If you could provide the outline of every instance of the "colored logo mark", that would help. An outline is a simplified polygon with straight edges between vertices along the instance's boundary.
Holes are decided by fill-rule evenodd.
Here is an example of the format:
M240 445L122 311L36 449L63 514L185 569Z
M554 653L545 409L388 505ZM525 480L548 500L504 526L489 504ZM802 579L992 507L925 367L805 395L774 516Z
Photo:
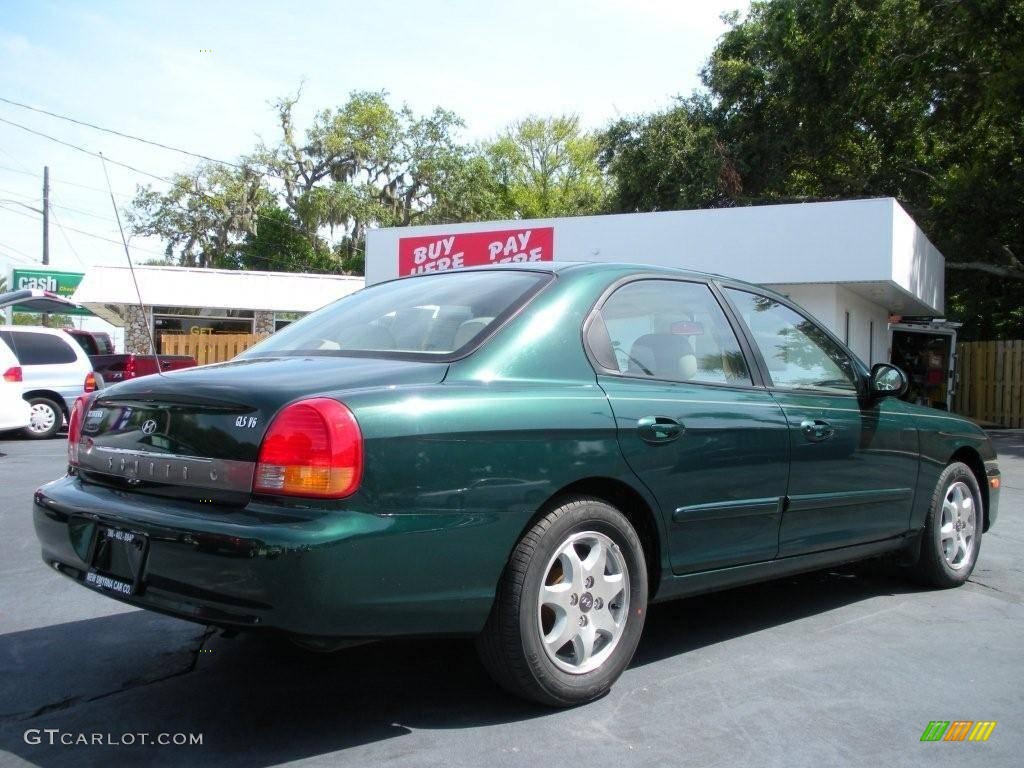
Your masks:
M998 721L930 721L921 736L920 741L988 741Z

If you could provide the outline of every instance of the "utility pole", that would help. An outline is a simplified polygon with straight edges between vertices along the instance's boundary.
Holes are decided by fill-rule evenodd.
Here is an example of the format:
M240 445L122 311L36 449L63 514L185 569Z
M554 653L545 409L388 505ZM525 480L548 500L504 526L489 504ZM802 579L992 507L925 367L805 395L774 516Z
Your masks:
M49 171L48 166L44 166L43 183L42 210L42 223L43 227L42 238L43 249L42 250L42 263L44 266L49 264ZM48 327L49 321L49 314L43 313L41 319L41 323L44 327Z
M44 166L43 183L42 210L42 218L43 226L42 241L43 245L42 256L42 265L49 265L49 171L48 166Z

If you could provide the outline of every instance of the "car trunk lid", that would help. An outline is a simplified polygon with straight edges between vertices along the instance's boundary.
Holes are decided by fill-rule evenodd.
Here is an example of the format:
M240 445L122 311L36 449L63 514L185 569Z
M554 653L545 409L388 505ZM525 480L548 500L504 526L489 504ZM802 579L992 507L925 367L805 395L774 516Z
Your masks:
M262 440L275 414L285 405L299 399L323 395L343 398L344 392L368 387L437 383L443 379L448 365L437 363L326 356L245 359L128 381L102 391L93 401L83 421L79 446L79 473L84 481L106 484L128 491L220 504L246 504L251 493L253 475Z

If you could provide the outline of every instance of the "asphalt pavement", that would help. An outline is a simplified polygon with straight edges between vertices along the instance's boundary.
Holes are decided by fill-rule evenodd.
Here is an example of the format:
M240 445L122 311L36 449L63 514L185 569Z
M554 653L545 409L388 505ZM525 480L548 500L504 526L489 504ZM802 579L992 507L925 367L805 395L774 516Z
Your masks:
M350 766L617 766L872 765L877 766L1020 765L1024 749L1024 588L1020 552L1024 539L1024 432L994 433L1004 475L1000 519L983 541L979 564L968 584L953 591L917 589L884 563L871 562L652 607L636 659L607 697L568 712L547 710L506 696L488 680L468 640L382 642L328 655L311 655L259 637L227 638L197 625L137 610L73 584L41 562L29 512L32 490L63 472L64 443L0 439L0 765L72 766L149 765L222 765L258 768L283 764ZM922 732L931 720L997 720L988 742L920 742ZM197 738L202 744L142 743Z

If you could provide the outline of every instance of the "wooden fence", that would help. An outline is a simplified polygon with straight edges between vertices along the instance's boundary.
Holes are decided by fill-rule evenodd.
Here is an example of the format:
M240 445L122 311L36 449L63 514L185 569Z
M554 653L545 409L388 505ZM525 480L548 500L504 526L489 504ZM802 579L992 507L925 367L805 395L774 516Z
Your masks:
M957 345L959 381L954 404L954 410L981 423L1013 428L1024 428L1024 340L961 343Z
M165 334L160 339L161 354L174 355L186 355L196 358L198 365L227 361L264 338L264 334Z

